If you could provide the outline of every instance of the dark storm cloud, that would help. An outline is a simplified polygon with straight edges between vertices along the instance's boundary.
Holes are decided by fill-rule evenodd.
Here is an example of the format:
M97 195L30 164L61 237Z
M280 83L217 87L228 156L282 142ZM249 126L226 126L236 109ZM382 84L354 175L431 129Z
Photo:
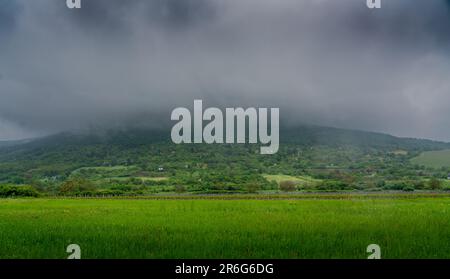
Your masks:
M0 39L4 36L12 32L16 22L16 20L20 11L20 8L15 1L5 0L0 0Z
M69 10L63 5L58 5L60 12L65 14L71 22L89 31L100 31L109 34L123 35L124 32L132 32L132 26L129 24L138 16L142 24L163 29L183 30L190 27L195 24L199 24L210 18L214 15L214 1L206 0L154 0L150 1L134 0L123 1L115 0L89 0L83 2L83 8L74 12ZM58 2L57 0L52 1Z
M160 125L169 122L171 109L177 106L191 106L194 98L202 98L207 106L280 106L284 126L303 122L388 132L398 135L445 139L450 141L450 112L447 108L450 103L449 61L450 41L450 18L449 1L439 0L420 1L404 0L384 0L380 10L367 10L364 0L131 0L83 0L81 10L67 10L64 0L0 0L0 28L0 110L0 138L18 137L95 126L117 127L137 124Z
M426 38L426 44L431 43L446 45L450 42L450 34L449 30L450 24L450 1L445 0L417 1L392 0L383 2L383 13L373 12L368 14L366 10L361 10L355 16L351 17L352 21L351 23L356 29L359 28L359 33L370 34L377 38L391 40L395 42L409 43L413 46L416 43L423 43Z

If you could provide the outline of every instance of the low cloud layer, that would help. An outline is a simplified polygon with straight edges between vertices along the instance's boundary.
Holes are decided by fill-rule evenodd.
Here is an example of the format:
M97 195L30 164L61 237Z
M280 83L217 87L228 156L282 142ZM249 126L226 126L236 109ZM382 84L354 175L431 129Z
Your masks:
M79 10L67 10L64 0L0 0L0 139L20 138L91 127L126 127L132 125L160 126L169 123L171 109L180 106L191 107L195 98L203 99L206 106L253 106L280 107L282 125L306 123L385 132L395 135L450 140L450 59L450 3L445 0L382 0L382 9L370 10L365 5L365 0L131 0L82 0L83 7Z

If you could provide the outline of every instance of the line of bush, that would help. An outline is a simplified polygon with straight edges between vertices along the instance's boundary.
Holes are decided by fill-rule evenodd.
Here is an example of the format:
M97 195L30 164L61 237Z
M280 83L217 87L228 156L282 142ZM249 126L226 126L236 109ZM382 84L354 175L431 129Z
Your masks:
M17 197L37 197L39 196L39 192L34 189L33 187L25 185L24 186L8 185L0 185L0 197L4 198Z

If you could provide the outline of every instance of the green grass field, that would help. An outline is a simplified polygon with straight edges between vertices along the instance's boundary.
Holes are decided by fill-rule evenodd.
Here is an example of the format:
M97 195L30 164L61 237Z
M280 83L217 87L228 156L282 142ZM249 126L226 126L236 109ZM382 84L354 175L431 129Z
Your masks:
M383 258L450 258L450 197L421 198L405 198L392 198L329 199L239 200L185 199L181 200L145 200L57 199L0 199L0 258L67 258L66 247L74 242L81 246L82 258L318 258L367 258L366 246L373 243L381 246Z
M450 150L443 150L439 151L430 151L421 153L420 155L412 159L411 162L414 164L423 165L429 167L437 168L444 167L449 167L450 165Z

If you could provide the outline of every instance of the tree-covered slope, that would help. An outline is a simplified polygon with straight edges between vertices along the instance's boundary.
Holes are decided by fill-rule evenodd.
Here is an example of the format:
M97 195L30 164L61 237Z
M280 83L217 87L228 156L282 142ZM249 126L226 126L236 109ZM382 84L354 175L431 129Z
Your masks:
M448 170L429 170L411 163L410 159L424 151L448 149L450 145L446 143L427 140L399 138L384 134L313 126L302 126L294 128L280 130L280 151L273 155L261 155L259 151L260 144L182 144L178 145L171 143L169 130L148 130L142 129L106 131L86 134L63 133L13 145L0 147L0 183L25 184L37 185L43 189L51 188L57 192L63 187L72 187L74 177L88 180L94 184L93 188L147 189L154 186L182 186L192 190L237 190L249 187L268 189L277 188L266 176L282 174L292 176L294 181L316 181L314 187L323 182L320 189L361 189L383 187L388 182L396 183L393 187L404 188L404 183L397 187L397 181L425 181L433 177L444 178ZM305 182L305 186L312 186Z

